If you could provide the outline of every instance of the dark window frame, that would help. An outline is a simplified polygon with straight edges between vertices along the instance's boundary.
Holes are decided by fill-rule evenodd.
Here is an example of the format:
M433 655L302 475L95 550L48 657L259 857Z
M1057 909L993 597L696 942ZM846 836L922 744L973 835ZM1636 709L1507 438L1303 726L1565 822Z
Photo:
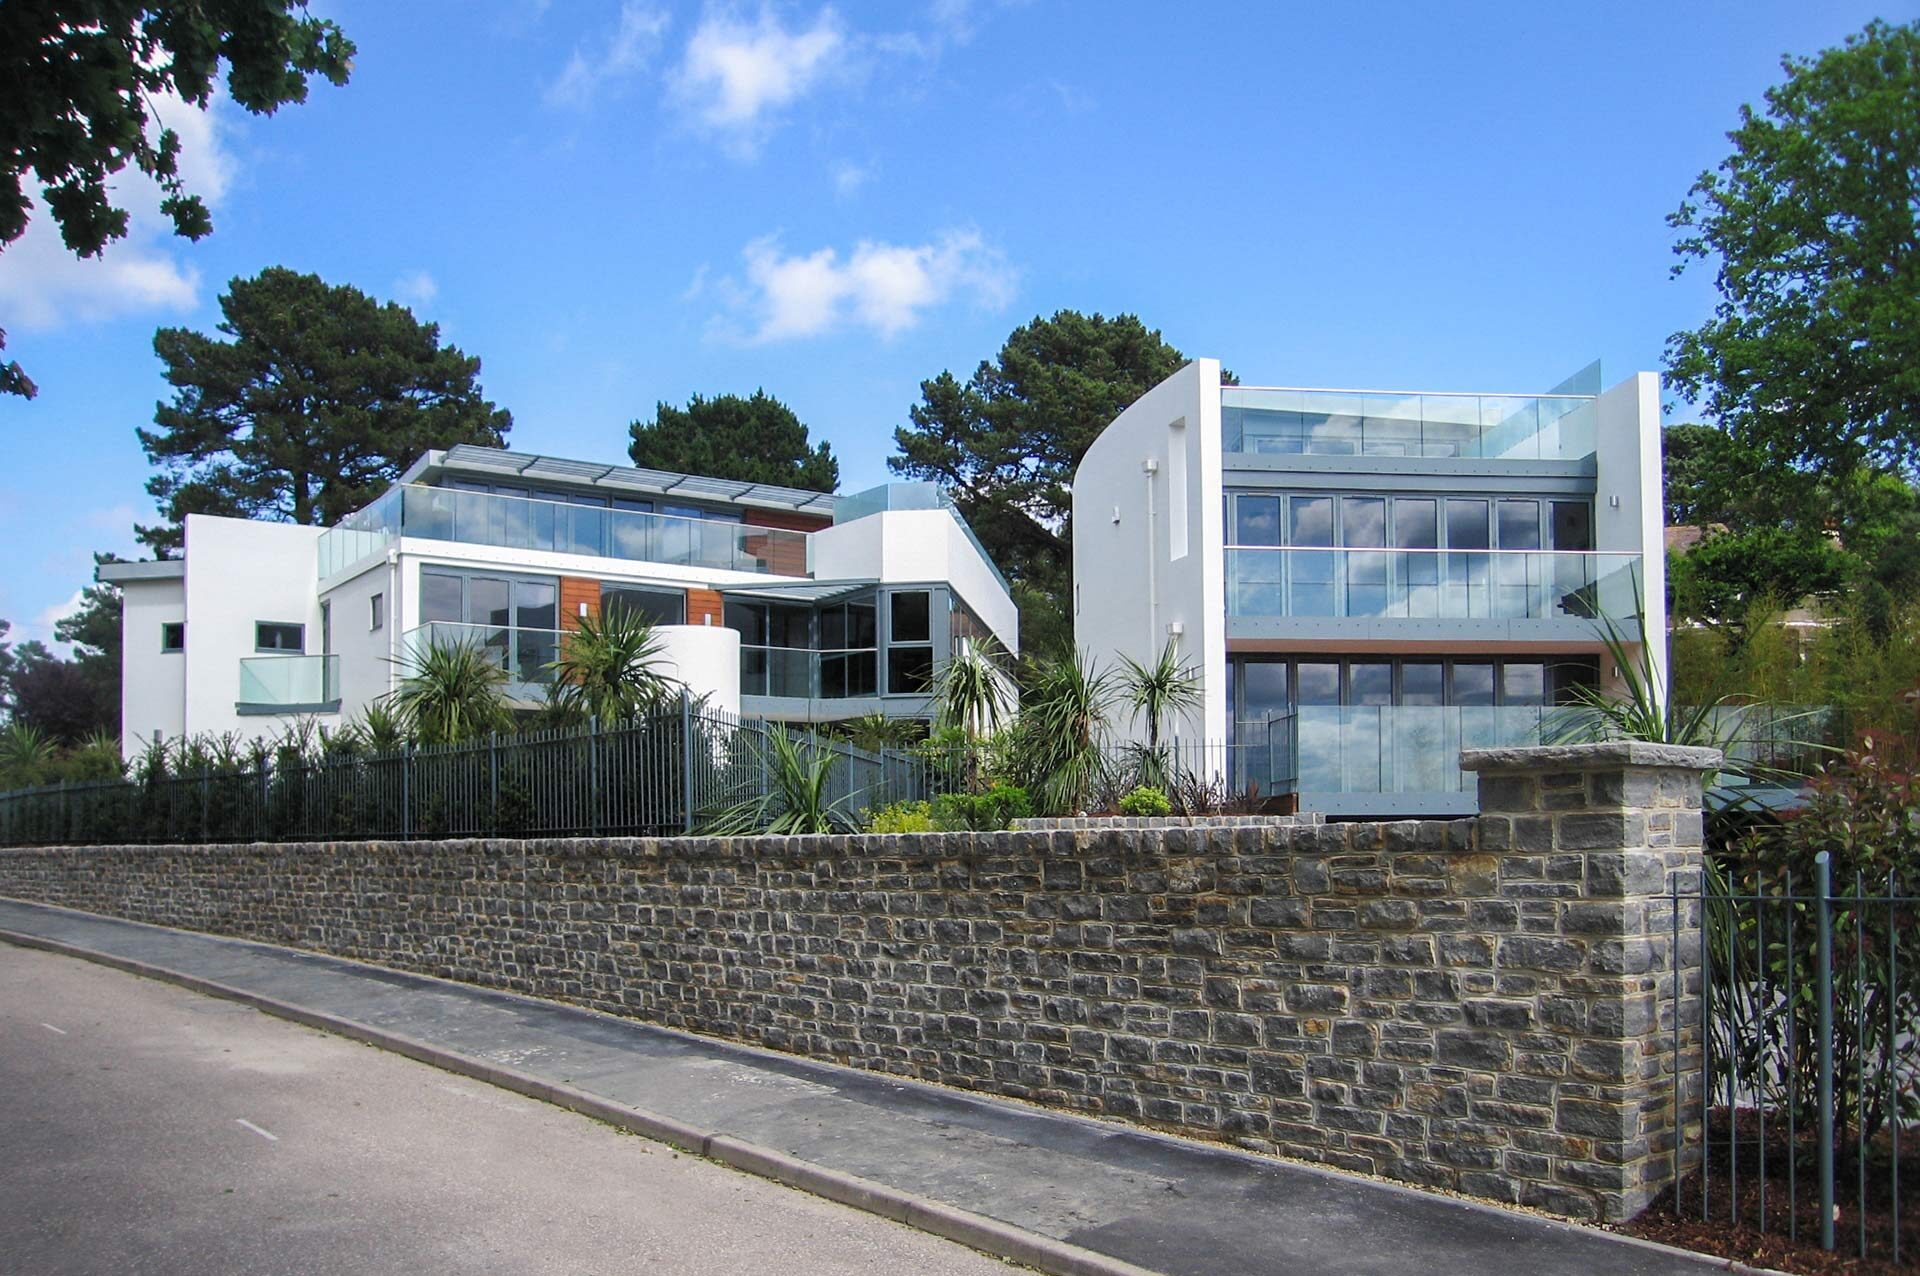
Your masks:
M305 654L305 623L281 622L255 620L255 653L280 654ZM293 635L296 645L289 646L279 641L267 641L270 635L276 638L285 638L289 632Z
M184 652L186 621L161 622L160 650L162 654L179 654Z

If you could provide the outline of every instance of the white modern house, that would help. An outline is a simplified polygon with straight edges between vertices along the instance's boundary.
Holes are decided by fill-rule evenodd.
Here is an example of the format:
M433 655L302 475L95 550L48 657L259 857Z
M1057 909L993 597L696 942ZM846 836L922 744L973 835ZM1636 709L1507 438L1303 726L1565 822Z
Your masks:
M1162 382L1115 419L1089 449L1073 480L1075 634L1081 648L1104 666L1123 654L1148 662L1170 641L1201 675L1202 709L1178 729L1190 739L1226 743L1232 782L1278 802L1339 816L1443 815L1473 810L1473 784L1457 767L1460 748L1539 741L1576 684L1607 684L1616 674L1600 640L1604 621L1632 642L1666 633L1659 378L1641 372L1603 392L1597 364L1545 394L1438 393L1223 385L1219 361L1201 358ZM1666 644L1655 640L1650 656L1664 684Z
M1017 653L1019 620L1005 582L959 514L930 484L891 484L848 496L465 446L425 454L379 499L330 528L189 515L181 558L101 567L98 576L124 591L122 742L130 757L154 738L207 733L276 738L298 717L336 727L399 684L411 655L431 640L473 642L490 650L508 672L510 697L526 706L541 703L567 633L584 617L618 608L644 615L658 627L672 675L721 710L763 720L828 721L876 713L917 718L929 715L928 684L956 649L987 634Z

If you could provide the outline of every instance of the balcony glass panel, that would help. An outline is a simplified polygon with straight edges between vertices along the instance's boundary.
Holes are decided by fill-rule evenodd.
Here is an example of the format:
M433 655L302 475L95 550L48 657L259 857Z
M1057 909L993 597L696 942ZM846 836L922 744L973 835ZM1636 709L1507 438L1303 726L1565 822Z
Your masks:
M248 656L239 661L238 703L250 706L299 706L328 704L338 699L340 659L337 655Z
M1229 615L1251 617L1413 618L1506 620L1610 617L1627 620L1634 614L1636 554L1622 552L1394 550L1281 547L1239 547L1226 550Z
M608 507L605 503L584 503L592 498L558 499L558 492L529 497L411 485L400 490L398 531L406 536L534 550L799 577L808 574L808 534L723 521Z
M829 700L872 696L876 694L877 649L871 647L818 650L762 645L742 645L742 695Z
M550 665L559 660L566 633L557 629L520 627L509 623L474 624L435 620L407 632L402 643L409 663L417 661L429 646L449 647L463 644L477 647L508 674L508 693L518 698L535 698L554 678Z
M1575 395L1509 396L1222 387L1222 422L1225 452L1243 454L1485 458L1516 460L1576 460L1594 453L1595 398Z
M1462 749L1534 745L1553 738L1558 720L1575 710L1534 705L1303 705L1291 714L1268 721L1235 724L1241 782L1258 781L1263 791L1364 794L1472 792L1475 778L1457 765Z

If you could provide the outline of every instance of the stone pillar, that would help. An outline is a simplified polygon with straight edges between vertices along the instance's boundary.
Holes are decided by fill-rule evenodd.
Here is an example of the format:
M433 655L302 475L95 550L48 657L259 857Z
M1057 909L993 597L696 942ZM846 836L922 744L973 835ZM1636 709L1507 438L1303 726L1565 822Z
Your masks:
M1494 974L1511 994L1534 994L1538 1049L1552 1083L1553 1130L1541 1133L1522 1200L1566 1212L1623 1221L1642 1211L1672 1180L1676 1139L1681 1141L1684 1171L1698 1155L1697 1143L1685 1137L1689 1116L1697 1127L1700 1049L1699 917L1684 903L1676 920L1672 891L1696 892L1703 866L1703 777L1722 762L1718 750L1629 742L1466 751L1461 766L1479 774L1478 848L1500 863L1501 895L1519 905L1518 932L1497 939Z

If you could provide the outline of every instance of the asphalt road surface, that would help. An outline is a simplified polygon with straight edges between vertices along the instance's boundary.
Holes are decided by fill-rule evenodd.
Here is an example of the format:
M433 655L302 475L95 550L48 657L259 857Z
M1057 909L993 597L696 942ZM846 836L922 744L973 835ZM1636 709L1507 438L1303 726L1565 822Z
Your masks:
M77 1273L206 1275L292 1273L751 1273L1003 1276L1015 1268L960 1246L646 1142L571 1113L229 1003L64 957L0 944L0 1274Z

